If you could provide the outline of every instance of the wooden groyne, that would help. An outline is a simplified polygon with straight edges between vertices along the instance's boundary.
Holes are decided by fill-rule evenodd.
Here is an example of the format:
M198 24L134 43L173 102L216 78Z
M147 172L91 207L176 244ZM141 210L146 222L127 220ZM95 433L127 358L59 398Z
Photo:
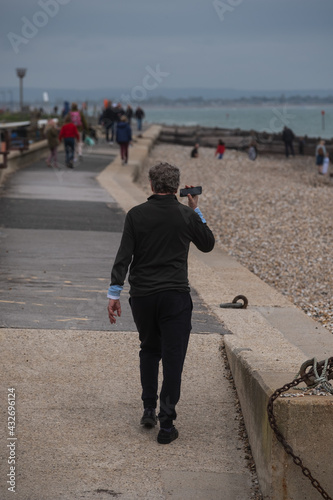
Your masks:
M252 130L247 131L239 129L214 128L195 126L171 126L163 125L159 139L160 142L191 146L197 143L204 147L216 147L220 139L223 140L227 149L247 150L252 143L256 145L258 152L264 154L284 154L285 150L285 146L282 137L282 133L277 133L259 132ZM303 154L311 156L315 154L316 145L317 145L321 137L313 138L304 136ZM295 137L293 142L295 154L299 154L299 148L301 137ZM329 153L333 154L333 140L326 140L326 147Z

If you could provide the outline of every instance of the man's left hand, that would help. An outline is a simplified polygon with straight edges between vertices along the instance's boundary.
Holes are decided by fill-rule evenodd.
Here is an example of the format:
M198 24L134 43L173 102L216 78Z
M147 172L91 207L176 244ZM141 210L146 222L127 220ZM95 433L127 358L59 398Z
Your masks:
M121 306L120 301L119 299L115 300L113 299L109 299L108 310L109 319L111 324L115 324L116 322L116 313L119 318L121 315Z

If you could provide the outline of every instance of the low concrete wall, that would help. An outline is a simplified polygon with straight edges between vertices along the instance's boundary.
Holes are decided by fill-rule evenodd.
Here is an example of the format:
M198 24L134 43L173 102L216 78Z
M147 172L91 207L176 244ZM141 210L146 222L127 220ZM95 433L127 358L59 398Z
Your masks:
M321 360L333 355L333 336L322 326L307 316L284 297L222 251L217 249L207 256L192 248L190 263L190 280L211 310L221 319L232 334L224 337L227 354L241 406L257 470L260 486L265 499L276 500L315 500L320 497L318 492L286 453L270 428L266 409L269 397L278 388L292 381L304 361L313 357ZM293 449L328 493L333 496L333 396L308 396L303 398L281 398L276 401L274 407L279 428ZM231 301L237 294L244 294L249 300L249 309L221 309L218 304Z
M314 357L320 360L333 355L333 337L328 331L291 304L287 299L265 283L221 250L217 249L207 255L192 247L189 260L189 274L191 285L196 289L212 312L221 320L233 334L224 337L228 357L241 405L262 491L265 499L276 500L316 500L321 496L286 453L272 432L268 422L266 407L269 397L275 389L291 381L305 360ZM333 497L333 397L308 396L303 398L279 399L275 404L275 412L278 424L288 442L328 493ZM133 182L159 135L161 127L153 126L138 139L130 150L129 164L122 167L119 155L98 177L99 181L111 194L125 211L147 199L145 193ZM249 309L220 309L219 303L229 302L238 294L245 294L249 300ZM47 150L45 143L44 149L31 146L31 151L16 161L19 167L41 158Z
M0 169L0 186L3 186L9 176L19 169L29 165L34 162L37 161L46 156L48 149L47 141L43 140L33 144L29 145L29 150L24 152L14 151L9 154L7 158L7 167L3 169Z

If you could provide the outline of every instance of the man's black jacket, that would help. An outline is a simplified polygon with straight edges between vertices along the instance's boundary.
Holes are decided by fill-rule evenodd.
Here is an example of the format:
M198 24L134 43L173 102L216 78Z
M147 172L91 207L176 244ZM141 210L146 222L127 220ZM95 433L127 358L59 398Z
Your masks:
M213 249L215 241L213 234L207 225L193 209L180 203L175 195L153 195L148 197L148 201L131 209L126 216L121 243L114 264L111 275L111 285L118 285L123 286L129 266L130 265L129 279L131 296L143 296L166 290L177 290L183 292L189 291L187 263L190 242L194 243L198 249L206 253Z

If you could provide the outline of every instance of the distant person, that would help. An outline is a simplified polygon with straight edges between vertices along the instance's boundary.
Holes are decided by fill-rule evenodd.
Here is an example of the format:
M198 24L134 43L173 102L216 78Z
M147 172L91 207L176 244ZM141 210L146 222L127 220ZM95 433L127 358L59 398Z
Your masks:
M86 134L88 134L89 130L89 126L87 121L86 116L88 112L87 104L86 102L82 102L80 113L81 117L82 124L83 122L84 124L82 132L82 136L81 139L83 144L85 141Z
M322 174L323 165L326 154L325 141L320 141L316 148L316 165L318 168L318 173L321 174Z
M282 139L285 145L285 154L288 159L289 155L289 150L293 157L294 156L295 156L293 145L293 141L295 137L293 131L289 128L285 126L282 133Z
M329 167L330 163L329 153L327 151L326 153L323 162L321 173L323 175L327 175L329 171Z
M80 136L77 127L72 123L71 118L69 113L65 119L65 123L62 127L59 134L59 141L64 140L65 151L66 157L66 166L69 168L74 168L73 164L74 158L75 144L75 140L80 141Z
M145 114L143 110L140 106L138 106L135 112L135 117L137 121L137 130L140 131L142 130L142 122L145 116Z
M217 155L218 159L222 159L224 155L225 151L225 145L223 141L221 140L220 139L217 148L215 152L215 158Z
M59 143L59 132L57 128L54 120L50 119L46 125L44 133L47 140L50 153L46 161L46 162L49 167L53 166L55 168L59 168L57 162L57 150Z
M299 153L300 155L304 155L304 151L305 145L306 144L305 139L304 137L300 137L299 140Z
M61 115L62 118L65 118L70 111L70 106L68 101L64 101L64 105Z
M317 145L316 150L316 165L322 165L322 160L323 160L325 155L326 155L326 149L325 142L322 138ZM322 156L323 158L318 158L318 156ZM321 163L317 163L317 161L318 159Z
M94 143L98 144L98 137L96 131L92 126L89 122L88 127L88 129L84 142L88 144L89 142L91 146L92 145L91 141L85 139L89 138L93 139Z
M315 155L316 157L316 165L319 167L321 167L323 163L326 152L325 140L320 140L317 146L316 147Z
M98 116L98 125L102 125L101 126L103 125L102 120L103 115L104 111L104 109L102 109Z
M199 156L199 145L197 142L191 152L191 158L198 158Z
M126 114L121 104L122 103L118 103L115 108L116 117L116 121L117 123L121 121L122 116L126 116Z
M70 116L72 122L76 127L79 133L79 139L77 142L77 148L78 154L80 161L82 158L83 133L84 132L85 133L86 132L88 128L85 116L83 110L79 111L78 106L74 101L71 106Z
M255 161L258 155L258 153L257 148L255 143L251 143L248 150L248 157L251 161Z
M131 106L129 104L126 109L125 114L127 118L129 124L131 127L131 120L133 116L133 110Z
M58 106L54 106L53 111L56 116L58 115Z
M108 101L106 106L102 114L101 118L101 122L104 127L105 131L105 138L107 143L112 144L113 144L114 140L115 126L116 119L117 119L115 110L113 106L112 105L112 101ZM110 131L111 133L111 138L110 135Z
M120 147L120 152L122 163L123 165L128 163L128 149L129 145L132 140L132 133L131 128L129 124L125 115L121 116L120 121L117 125L116 140Z

